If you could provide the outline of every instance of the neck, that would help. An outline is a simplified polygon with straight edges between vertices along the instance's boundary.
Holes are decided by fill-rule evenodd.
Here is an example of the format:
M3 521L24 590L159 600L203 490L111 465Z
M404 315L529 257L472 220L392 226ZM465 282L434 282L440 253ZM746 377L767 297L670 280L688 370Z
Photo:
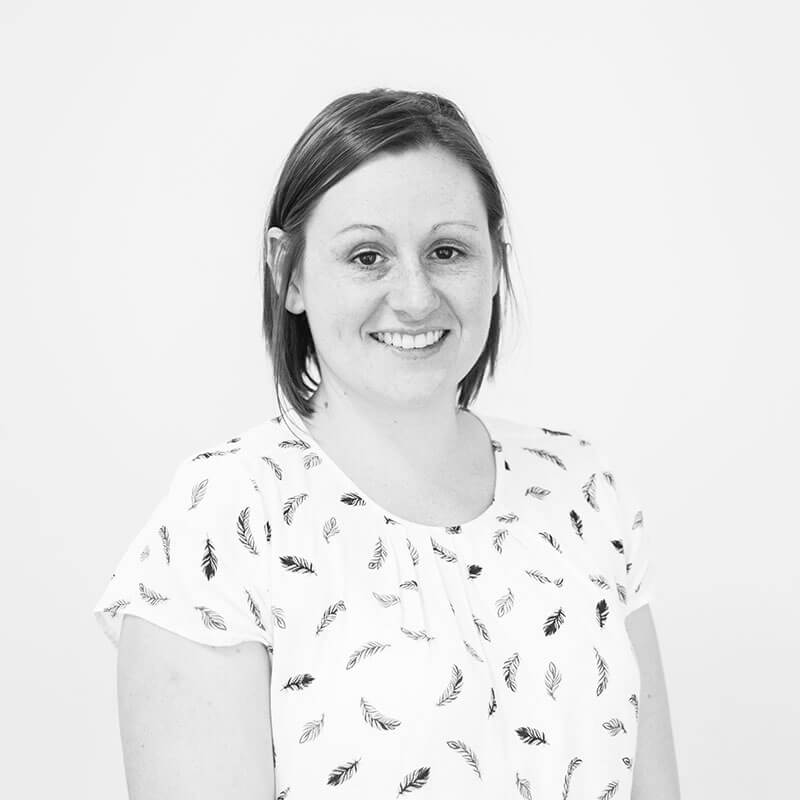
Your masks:
M314 416L305 423L313 437L324 447L327 442L340 443L342 448L363 454L367 462L371 461L370 453L391 454L392 469L404 473L408 470L435 474L446 468L455 454L462 452L466 427L470 422L454 401L441 400L425 406L411 407L377 407L347 396L331 396L320 388L313 397Z

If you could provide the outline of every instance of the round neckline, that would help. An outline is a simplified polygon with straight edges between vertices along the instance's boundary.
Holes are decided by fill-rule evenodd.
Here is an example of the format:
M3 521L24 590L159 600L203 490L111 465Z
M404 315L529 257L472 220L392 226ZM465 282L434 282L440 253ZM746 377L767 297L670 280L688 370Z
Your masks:
M447 528L471 528L479 525L486 519L492 515L497 507L502 487L503 468L501 452L501 447L495 447L499 442L494 436L491 429L484 419L468 409L461 409L476 418L483 427L490 440L494 458L495 474L493 497L489 505L475 517L463 522L435 525L425 524L409 520L387 510L359 487L356 483L323 448L310 432L303 418L293 408L289 407L287 416L302 429L303 434L309 445L315 448L338 476L341 482L347 484L374 508L386 517L403 526L426 531L440 531ZM280 421L285 425L285 418Z

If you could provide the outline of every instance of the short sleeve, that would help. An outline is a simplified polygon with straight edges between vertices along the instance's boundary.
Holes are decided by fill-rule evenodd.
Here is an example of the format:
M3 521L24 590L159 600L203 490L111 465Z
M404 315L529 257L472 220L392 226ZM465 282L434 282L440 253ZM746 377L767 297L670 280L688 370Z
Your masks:
M175 471L169 488L146 523L129 544L92 612L113 645L118 648L123 617L130 613L194 641L219 646L257 640L272 650L270 559L270 531L260 490L234 452L184 459Z
M619 541L625 568L623 587L626 617L642 606L651 603L656 595L652 561L652 544L650 530L646 525L638 487L631 477L612 467L601 457L603 462L602 473L605 482L610 485L614 512L614 524L619 533Z
M645 524L642 507L633 490L623 486L620 501L621 528L625 545L626 571L626 616L641 607L651 602L654 596L654 584L651 567L652 553L649 528Z

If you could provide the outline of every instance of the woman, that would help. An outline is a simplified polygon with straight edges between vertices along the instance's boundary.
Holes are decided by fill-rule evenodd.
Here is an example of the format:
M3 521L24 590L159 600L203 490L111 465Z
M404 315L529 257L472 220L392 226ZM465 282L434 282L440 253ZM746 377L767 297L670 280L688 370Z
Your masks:
M167 494L123 557L94 613L119 651L119 691L122 740L131 797L321 797L330 792L363 799L415 794L430 798L634 798L678 797L666 700L649 609L648 539L632 494L590 442L573 432L478 415L468 410L487 372L493 376L501 329L500 277L510 291L503 201L497 180L476 137L456 105L434 94L379 90L338 98L315 117L294 146L279 178L266 225L264 329L272 360L280 414L188 457L179 465Z

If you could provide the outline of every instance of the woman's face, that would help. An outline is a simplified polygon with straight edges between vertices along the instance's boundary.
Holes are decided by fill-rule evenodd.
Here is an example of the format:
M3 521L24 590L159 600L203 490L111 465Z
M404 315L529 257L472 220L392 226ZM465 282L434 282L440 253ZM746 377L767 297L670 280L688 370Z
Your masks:
M339 181L320 198L307 223L304 261L287 294L287 308L295 313L305 310L318 355L323 389L335 382L336 391L382 407L424 407L437 400L454 403L458 384L472 368L484 348L490 324L491 304L499 284L500 265L493 262L485 205L471 170L442 148L424 148L397 154L380 154ZM448 333L433 349L402 352L373 338L373 332L448 329Z

